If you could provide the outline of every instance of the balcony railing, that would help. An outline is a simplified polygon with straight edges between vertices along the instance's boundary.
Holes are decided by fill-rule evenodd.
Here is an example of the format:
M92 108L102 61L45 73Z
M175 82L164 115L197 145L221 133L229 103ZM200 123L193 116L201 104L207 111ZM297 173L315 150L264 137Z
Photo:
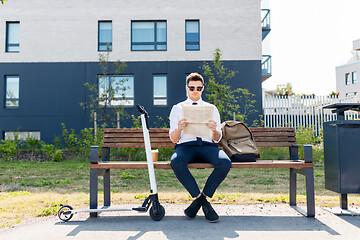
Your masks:
M271 55L263 55L262 58L262 80L265 81L267 79L272 76L272 68L271 59Z
M270 9L262 9L262 22L261 20L262 28L262 39L264 39L269 33L271 29L270 22Z

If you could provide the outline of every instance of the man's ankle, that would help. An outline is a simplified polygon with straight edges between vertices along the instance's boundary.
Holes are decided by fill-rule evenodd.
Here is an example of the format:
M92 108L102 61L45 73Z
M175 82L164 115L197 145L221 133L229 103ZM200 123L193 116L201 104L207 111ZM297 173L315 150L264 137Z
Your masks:
M201 196L196 199L201 206L208 204L209 204L209 203L206 198L206 196L202 193L201 192Z

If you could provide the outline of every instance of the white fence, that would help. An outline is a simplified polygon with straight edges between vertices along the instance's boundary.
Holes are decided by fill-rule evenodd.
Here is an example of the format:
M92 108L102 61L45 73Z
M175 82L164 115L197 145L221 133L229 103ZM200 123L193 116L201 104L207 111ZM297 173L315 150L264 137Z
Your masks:
M286 126L298 128L299 126L312 127L316 135L318 136L323 127L322 123L326 121L336 120L336 114L329 109L323 109L324 106L336 103L358 103L360 99L356 96L340 99L335 96L285 96L264 96L263 101L264 127L284 127ZM359 120L359 112L355 111L345 111L345 119Z

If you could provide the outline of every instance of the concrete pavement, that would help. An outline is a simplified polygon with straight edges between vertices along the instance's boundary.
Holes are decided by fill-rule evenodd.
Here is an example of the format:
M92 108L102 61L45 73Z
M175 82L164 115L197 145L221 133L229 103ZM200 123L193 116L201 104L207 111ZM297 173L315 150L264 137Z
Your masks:
M14 227L0 230L0 240L40 239L78 239L82 240L99 239L103 240L112 239L193 239L212 239L216 240L225 239L318 239L360 239L360 216L337 216L319 207L316 207L316 218L305 218L286 204L277 205L273 204L255 205L213 205L222 219L217 223L209 223L205 220L201 209L199 216L192 220L187 220L183 214L183 209L188 206L177 204L163 204L166 210L165 218L158 222L152 221L148 213L126 212L119 212L103 213L98 219L89 218L87 213L76 214L69 222L62 222L57 217L37 218L33 222L20 224ZM136 207L136 205L123 205L119 207Z

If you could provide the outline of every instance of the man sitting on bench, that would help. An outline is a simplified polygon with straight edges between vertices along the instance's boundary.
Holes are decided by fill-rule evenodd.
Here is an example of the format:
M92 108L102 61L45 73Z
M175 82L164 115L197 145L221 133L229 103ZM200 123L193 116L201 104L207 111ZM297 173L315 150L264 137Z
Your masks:
M186 217L189 219L195 218L198 210L202 207L206 220L210 222L216 222L220 219L218 215L207 200L206 197L212 197L218 187L227 175L231 167L231 162L225 152L218 148L216 143L220 142L222 135L220 125L220 118L218 110L214 105L213 119L206 124L212 130L212 139L204 139L184 134L182 132L187 125L186 119L182 119L182 105L212 105L202 100L201 96L204 89L204 81L202 76L197 73L191 73L188 77L186 83L186 88L188 95L188 99L173 106L170 115L170 138L173 143L176 143L175 149L171 157L171 166L177 178L194 199L196 198L184 212ZM198 185L186 165L193 162L204 162L214 164L214 170L208 178L202 192L200 192Z

